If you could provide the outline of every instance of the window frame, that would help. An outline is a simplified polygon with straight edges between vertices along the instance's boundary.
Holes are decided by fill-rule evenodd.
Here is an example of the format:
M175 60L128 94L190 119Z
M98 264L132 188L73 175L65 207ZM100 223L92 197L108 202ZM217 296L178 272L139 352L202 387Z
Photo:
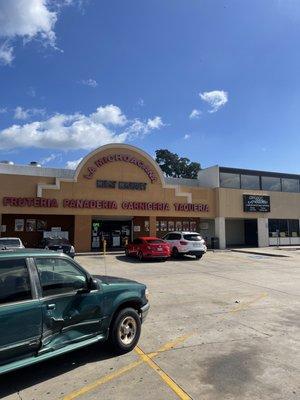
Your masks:
M7 302L5 303L0 303L0 307L10 306L15 304L16 305L31 302L36 301L39 297L33 270L32 271L32 266L28 257L20 256L18 257L1 257L1 261L5 261L16 260L16 259L25 261L25 268L28 274L30 289L31 298L27 299L20 300Z
M282 177L281 180L281 191L284 193L299 193L299 180L295 178L288 178ZM293 181L297 183L297 189L295 190L284 190L284 181Z
M239 172L230 172L220 171L219 176L219 183L221 188L230 189L241 189L241 173ZM222 178L224 177L220 176L223 174L224 175L232 175L238 178L238 187L227 186L223 186L222 183Z
M250 174L246 174L240 173L240 188L244 190L261 190L261 177L260 175ZM258 187L254 188L247 187L247 185L244 185L243 182L244 177L257 178Z
M78 264L70 258L69 260L69 257L50 255L52 256L40 256L38 255L34 257L33 256L32 260L34 264L36 271L39 287L39 298L42 299L46 299L60 297L73 295L77 293L78 289L68 291L61 293L45 295L44 296L42 284L40 277L39 271L36 260L39 259L60 259L70 263L71 264L80 272L84 274L86 278L86 287L88 287L88 283L90 278L91 280L91 275L90 275Z

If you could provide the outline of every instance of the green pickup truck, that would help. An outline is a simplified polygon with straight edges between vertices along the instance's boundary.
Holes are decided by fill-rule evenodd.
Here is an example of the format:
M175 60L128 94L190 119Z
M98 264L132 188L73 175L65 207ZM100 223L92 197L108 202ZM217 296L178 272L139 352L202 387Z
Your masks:
M121 278L104 276L92 276L76 262L66 255L52 251L44 250L23 250L0 251L0 374L39 362L93 343L109 340L117 353L124 353L132 350L138 342L141 330L141 324L144 320L149 310L148 291L145 285L137 282Z

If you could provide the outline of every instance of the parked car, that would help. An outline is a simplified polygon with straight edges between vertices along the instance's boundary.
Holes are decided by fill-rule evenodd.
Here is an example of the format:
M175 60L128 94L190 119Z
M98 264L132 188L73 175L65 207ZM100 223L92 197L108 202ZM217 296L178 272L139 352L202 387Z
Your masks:
M200 234L196 232L186 232L174 231L176 232L171 232L164 236L164 240L168 242L171 248L171 252L173 257L177 257L180 255L195 255L196 259L200 259L207 250L207 248L204 240Z
M126 256L134 256L138 257L140 261L147 258L157 258L165 260L170 256L170 247L167 242L159 238L155 237L140 237L135 239L130 243L126 246L125 251Z
M109 339L117 353L125 353L131 351L136 345L139 339L141 331L141 324L144 320L149 310L148 291L145 285L137 282L115 277L91 275L76 262L64 254L45 250L24 250L4 251L0 253L0 374L39 362L88 345L93 343L105 341Z
M56 251L65 253L66 254L73 258L75 257L75 249L73 245L67 239L59 237L48 237L50 238L45 238L42 240L42 244L41 246L42 248Z
M19 238L11 237L1 237L0 240L0 250L10 250L24 248L24 246L22 242Z

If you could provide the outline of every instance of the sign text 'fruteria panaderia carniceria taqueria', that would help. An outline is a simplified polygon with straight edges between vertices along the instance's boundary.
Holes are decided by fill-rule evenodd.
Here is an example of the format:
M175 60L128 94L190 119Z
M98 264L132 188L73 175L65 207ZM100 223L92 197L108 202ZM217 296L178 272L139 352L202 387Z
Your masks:
M117 201L103 200L77 199L64 199L61 204L57 199L40 198L38 197L33 198L21 197L3 197L3 206L14 207L25 207L48 208L57 208L61 206L64 208L89 209L118 209L119 207ZM127 210L150 211L171 211L170 203L160 202L148 202L124 201L120 204L120 208ZM172 205L174 210L178 212L208 212L209 208L208 204L200 203L173 203Z

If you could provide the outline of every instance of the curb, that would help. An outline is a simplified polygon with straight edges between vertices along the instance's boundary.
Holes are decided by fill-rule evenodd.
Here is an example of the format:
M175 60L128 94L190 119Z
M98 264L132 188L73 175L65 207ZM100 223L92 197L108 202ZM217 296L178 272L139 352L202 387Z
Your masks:
M232 249L229 251L235 252L247 254L261 255L265 256L274 257L288 258L291 256L280 254L269 253L253 251L242 250Z

